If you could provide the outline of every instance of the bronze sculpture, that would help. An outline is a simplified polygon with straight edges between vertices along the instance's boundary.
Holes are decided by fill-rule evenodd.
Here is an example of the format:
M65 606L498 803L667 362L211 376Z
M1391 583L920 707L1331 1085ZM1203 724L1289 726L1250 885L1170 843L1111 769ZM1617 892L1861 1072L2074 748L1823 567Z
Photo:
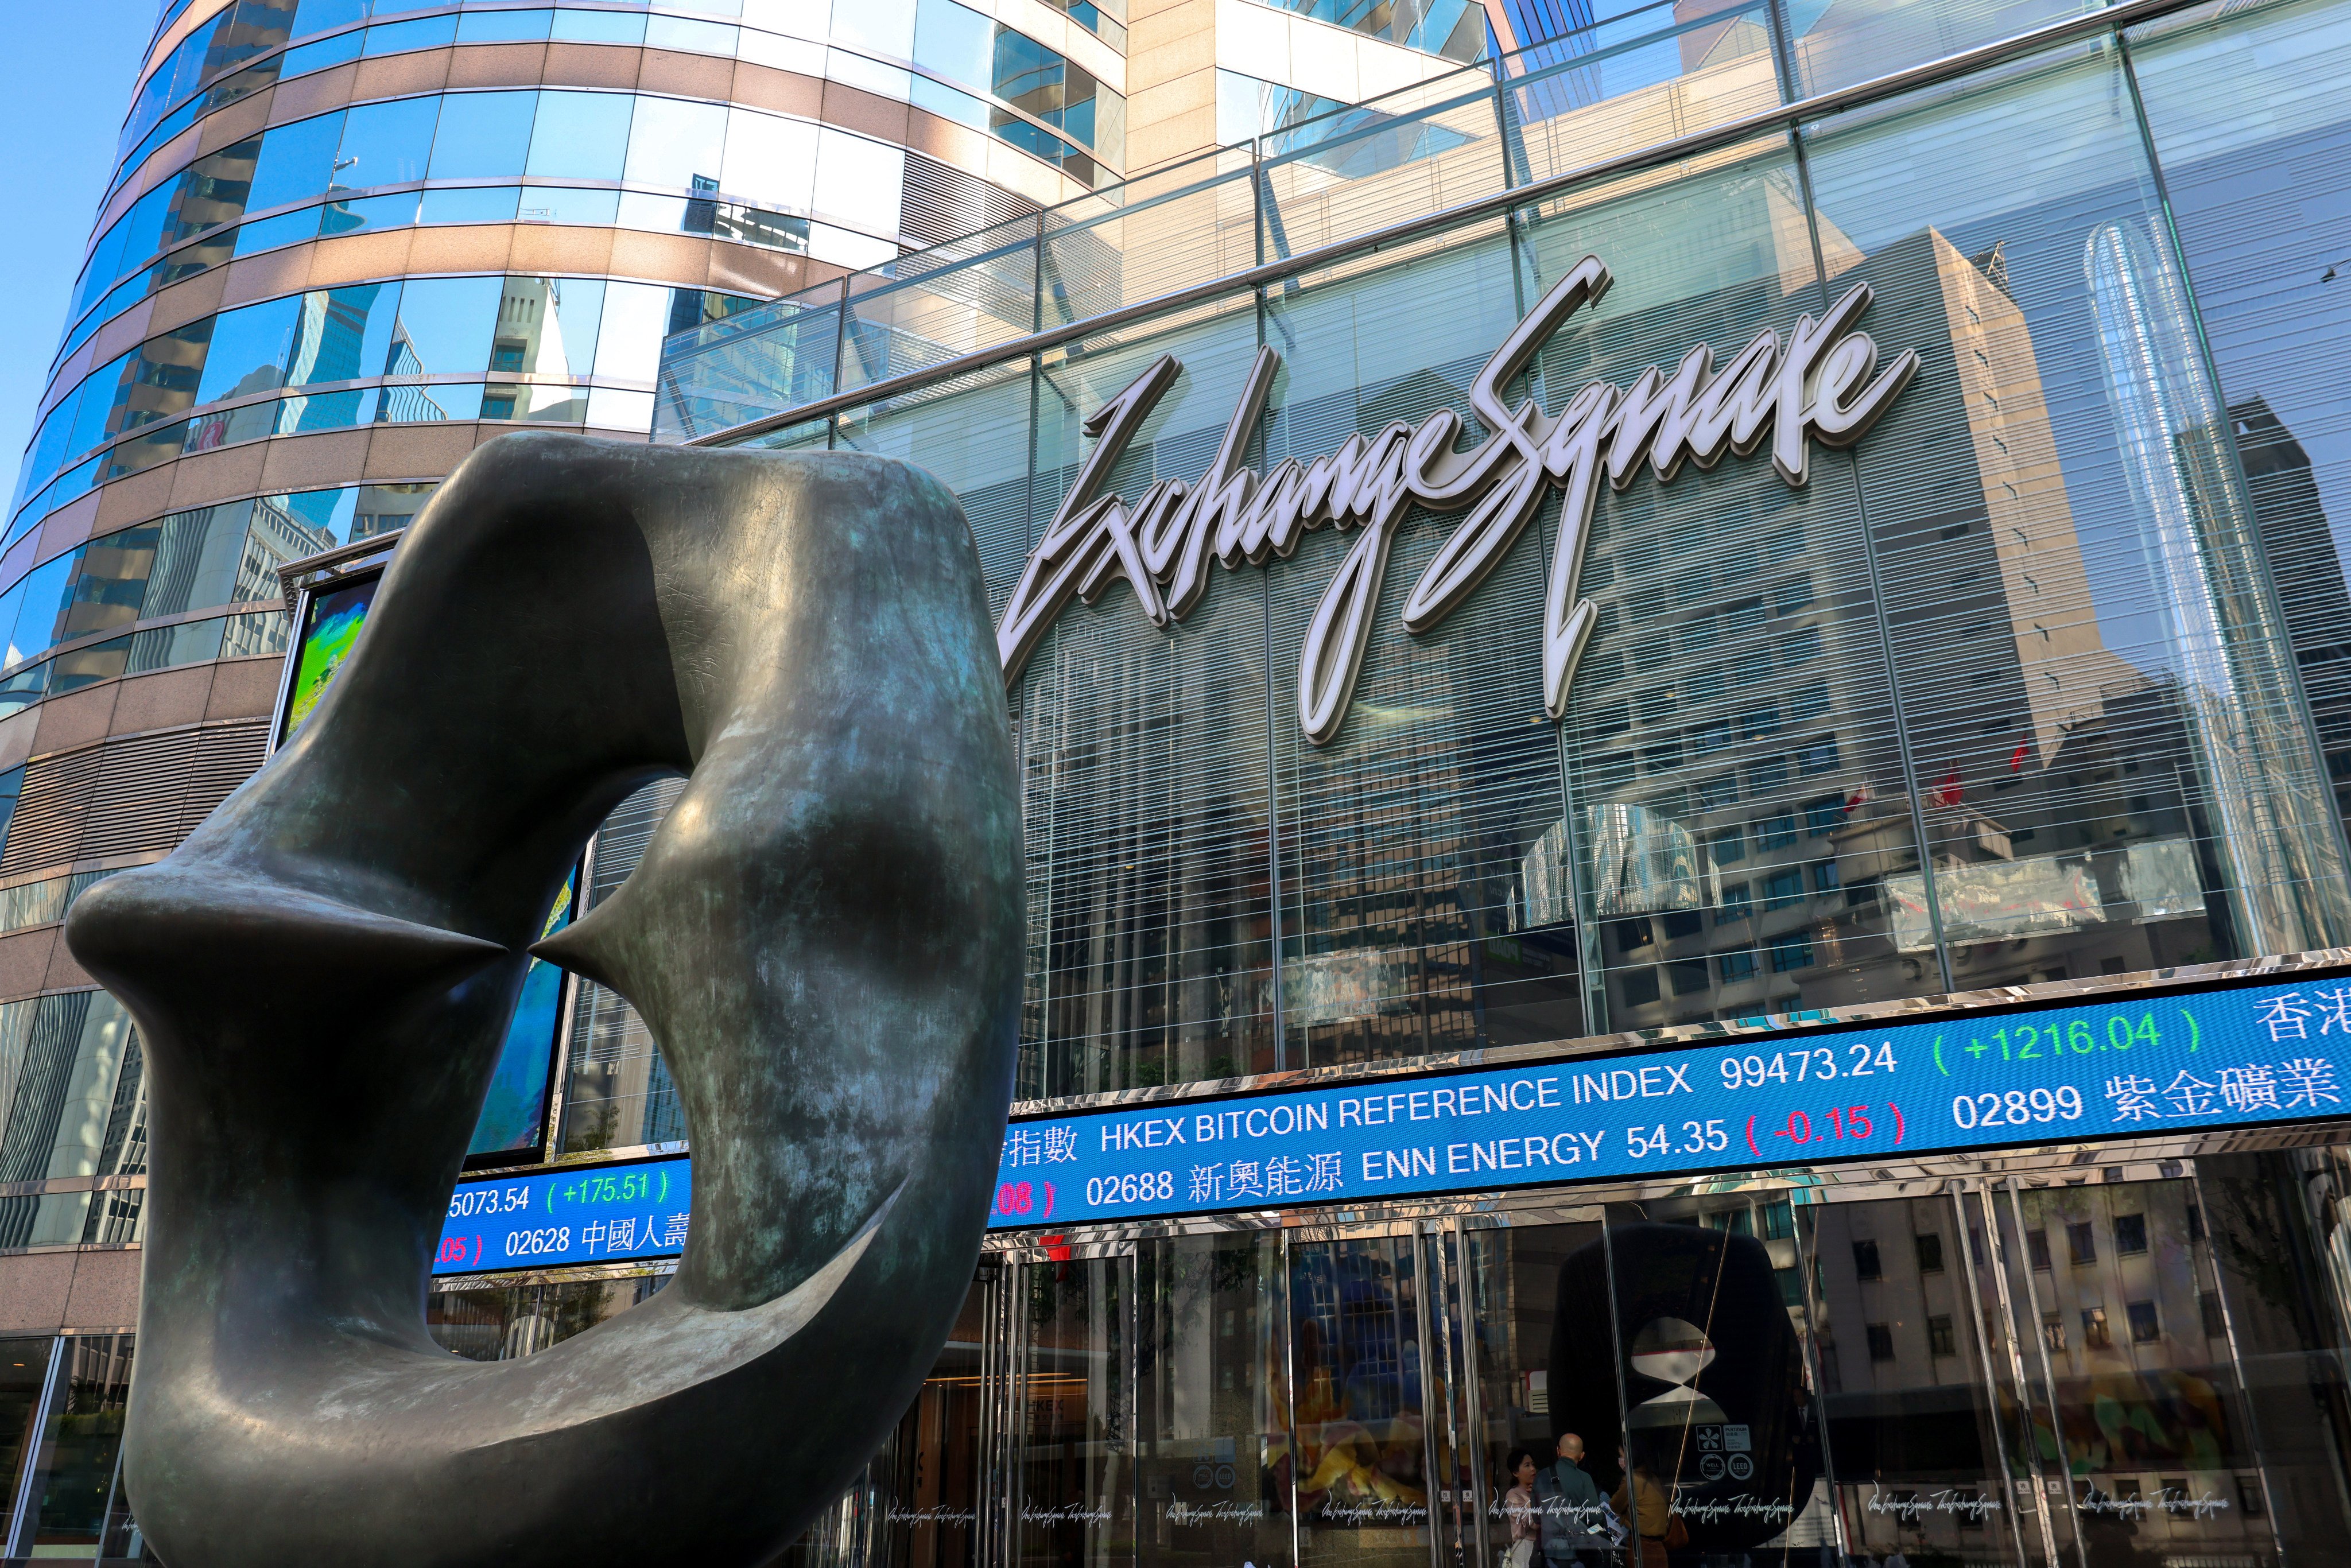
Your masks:
M402 543L360 646L301 733L162 863L110 878L75 907L67 936L78 957L134 1009L152 1063L152 1186L125 1479L142 1525L172 1568L765 1562L785 1547L876 1448L935 1355L971 1277L1011 1087L1022 941L1018 789L1003 685L975 549L955 497L912 466L858 455L718 453L524 434L488 443L452 476ZM646 1303L536 1356L480 1364L439 1351L421 1312L438 1225L540 919L588 834L631 789L679 771L692 780L625 887L538 950L635 1002L671 1061L697 1157L692 1238L674 1284Z

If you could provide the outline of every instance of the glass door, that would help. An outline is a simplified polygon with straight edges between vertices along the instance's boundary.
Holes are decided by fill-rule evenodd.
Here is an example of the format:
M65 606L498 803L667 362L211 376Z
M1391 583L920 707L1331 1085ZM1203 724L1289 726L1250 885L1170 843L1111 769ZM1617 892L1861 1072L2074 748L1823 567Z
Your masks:
M1118 1241L1009 1262L959 1340L977 1343L977 1405L965 1416L946 1360L907 1441L948 1461L899 1454L893 1492L912 1528L890 1533L889 1560L906 1568L2351 1568L2351 1151L2322 1146L2097 1167L2053 1159L2003 1174L1761 1172L1667 1192L1364 1225L1242 1227Z

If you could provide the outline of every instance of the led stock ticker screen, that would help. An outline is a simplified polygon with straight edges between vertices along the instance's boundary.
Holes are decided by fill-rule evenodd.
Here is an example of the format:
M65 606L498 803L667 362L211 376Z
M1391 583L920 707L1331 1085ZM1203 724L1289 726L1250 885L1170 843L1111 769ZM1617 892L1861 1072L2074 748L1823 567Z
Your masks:
M673 1258L683 1250L691 1216L691 1166L686 1155L627 1164L569 1167L525 1176L462 1181L452 1195L434 1266L435 1275L482 1273L580 1264Z
M1384 1199L2181 1132L2342 1116L2351 1054L2351 977L2184 990L2122 992L2065 1004L1947 1013L1917 1020L1753 1036L1708 1043L1016 1121L1009 1128L989 1221L995 1229Z
M1949 1012L1911 1020L1786 1031L1541 1062L1464 1069L1016 1120L1008 1126L987 1223L999 1230L1559 1186L1583 1182L2161 1134L2343 1117L2351 1077L2351 974L2301 975L2296 978L2120 992L2064 1003ZM454 1194L434 1272L445 1275L673 1257L682 1250L690 1218L690 1161L676 1157L462 1182Z

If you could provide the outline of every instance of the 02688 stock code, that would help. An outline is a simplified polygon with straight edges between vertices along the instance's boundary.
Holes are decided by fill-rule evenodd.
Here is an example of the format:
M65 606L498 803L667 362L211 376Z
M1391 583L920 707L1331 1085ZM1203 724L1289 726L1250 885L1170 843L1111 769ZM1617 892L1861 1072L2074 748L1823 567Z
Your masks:
M1166 1170L1089 1178L1086 1197L1089 1205L1097 1207L1170 1200L1174 1196L1174 1172Z

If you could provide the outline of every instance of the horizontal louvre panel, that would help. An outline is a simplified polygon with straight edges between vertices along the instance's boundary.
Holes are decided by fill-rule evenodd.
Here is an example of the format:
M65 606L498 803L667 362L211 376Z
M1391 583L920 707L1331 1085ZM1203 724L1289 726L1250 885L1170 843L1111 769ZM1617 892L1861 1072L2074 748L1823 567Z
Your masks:
M71 860L88 803L90 789L100 769L102 748L93 748L29 765L16 811L10 823L5 853L0 853L0 876Z
M102 856L149 854L171 851L261 764L266 745L266 720L257 720L120 739L28 765L20 802L0 856L0 877Z
M178 806L185 786L188 758L199 737L193 732L172 732L112 742L99 748L101 760L80 840L71 859L136 853L167 847L177 841Z
M267 720L255 720L238 724L212 727L204 730L195 751L180 807L173 845L188 835L240 785L258 770L266 756Z

